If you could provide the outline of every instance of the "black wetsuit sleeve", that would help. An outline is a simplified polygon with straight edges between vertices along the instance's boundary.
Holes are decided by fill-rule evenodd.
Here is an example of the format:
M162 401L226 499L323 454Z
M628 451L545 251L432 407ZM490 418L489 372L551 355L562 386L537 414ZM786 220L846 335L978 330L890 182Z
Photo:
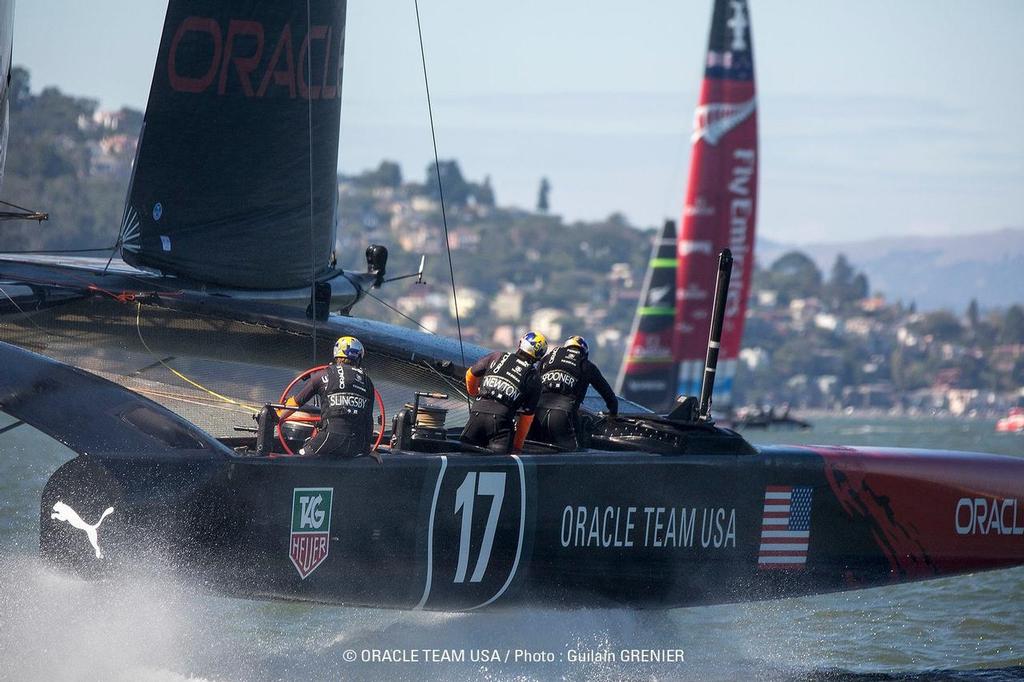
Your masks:
M480 359L471 366L470 370L474 376L481 377L485 375L491 363L496 359L502 355L502 351L496 351L487 355Z
M523 414L532 415L536 411L542 390L539 374L537 371L532 371L526 382L523 398L523 403L519 409Z
M588 360L587 365L589 383L594 387L604 400L610 413L617 414L618 410L618 400L614 391L598 368Z
M374 384L368 375L364 375L366 380L367 390L370 401L366 414L365 420L367 437L372 440L372 436L374 428L374 419L373 417L376 400Z
M301 390L294 396L298 405L303 405L311 399L319 392L322 384L322 378L325 372L322 370L311 375Z

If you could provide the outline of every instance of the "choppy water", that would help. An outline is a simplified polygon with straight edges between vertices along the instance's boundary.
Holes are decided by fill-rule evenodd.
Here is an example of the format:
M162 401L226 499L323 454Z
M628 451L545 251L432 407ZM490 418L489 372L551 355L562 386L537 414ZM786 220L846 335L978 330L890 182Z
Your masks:
M138 575L107 583L84 583L43 568L37 557L38 501L45 479L68 454L24 427L0 435L0 677L7 679L129 680L384 679L808 679L1024 679L1024 570L1017 569L855 592L751 604L682 609L668 612L523 610L480 614L432 614L250 601L213 596L173 575ZM912 445L1024 455L1024 437L994 434L992 422L820 418L813 432L748 434L754 441L779 442ZM682 662L570 662L571 652L612 652L621 660L624 650L683 650ZM375 650L379 656L420 660L414 662L360 663ZM427 656L443 658L462 655L465 662L428 662ZM517 650L530 652L531 660L515 660ZM498 661L469 660L497 655ZM0 415L0 430L10 421Z

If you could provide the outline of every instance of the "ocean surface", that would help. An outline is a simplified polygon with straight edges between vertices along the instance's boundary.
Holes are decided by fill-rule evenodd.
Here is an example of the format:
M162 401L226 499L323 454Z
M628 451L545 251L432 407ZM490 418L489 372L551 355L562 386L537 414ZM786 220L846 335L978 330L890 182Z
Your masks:
M178 576L149 572L109 582L87 583L44 568L37 555L40 492L49 474L70 455L61 446L23 426L0 434L0 680L161 680L368 679L394 680L657 679L757 680L1024 679L1024 568L883 588L778 601L655 612L518 610L498 613L434 614L254 601L216 596ZM819 417L811 432L747 432L754 442L898 445L969 450L1024 456L1024 436L995 434L993 421ZM0 414L0 431L12 421ZM616 660L598 660L610 651Z

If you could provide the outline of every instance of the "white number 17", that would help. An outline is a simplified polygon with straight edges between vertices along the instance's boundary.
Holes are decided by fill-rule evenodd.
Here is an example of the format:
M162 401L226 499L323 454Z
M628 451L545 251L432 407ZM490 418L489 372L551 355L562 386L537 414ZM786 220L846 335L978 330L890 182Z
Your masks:
M455 515L461 513L461 531L458 562L454 583L464 583L468 567L474 503L475 497L488 495L492 498L480 552L470 582L476 583L481 581L484 577L492 549L494 537L504 495L506 474L501 472L475 472L469 472L456 493Z

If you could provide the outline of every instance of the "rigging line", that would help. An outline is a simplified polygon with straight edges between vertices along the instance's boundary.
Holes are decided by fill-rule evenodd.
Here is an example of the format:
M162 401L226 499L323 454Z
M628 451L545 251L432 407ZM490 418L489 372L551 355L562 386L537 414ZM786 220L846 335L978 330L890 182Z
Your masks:
M464 384L460 384L457 380L449 376L442 374L439 370L432 366L430 362L423 360L420 364L436 374L457 393L468 402L471 402L471 398L465 390L464 388Z
M34 284L62 289L78 290L83 289L90 292L99 292L122 302L133 300L136 295L162 294L168 297L183 297L183 291L146 279L129 275L124 275L125 278L154 287L165 289L163 292L148 290L142 290L134 292L123 290L121 294L117 294L96 284L88 278L74 275L66 270L63 274L70 279L75 280L80 284L71 284L54 279L50 280L26 277L19 278L18 283Z
M45 335L52 336L56 338L70 338L66 335L58 334L46 329L37 323L28 312L25 311L8 293L1 285L0 287L0 291L11 303L25 319Z
M189 397L182 394L171 393L142 387L135 387L130 389L141 394L169 400L173 400L201 407L219 409L236 413L248 413L248 410L241 410L229 405L223 405L218 402Z
M380 303L395 313L416 325L427 333L433 335L437 334L415 319L407 315L387 302L373 294L368 288L364 288L350 277L342 269L341 275L353 285L357 291L359 291Z
M364 290L364 293L374 300L380 303L397 314L415 324L426 332L432 335L437 335L421 323L372 293L368 290ZM422 361L422 365L432 372L438 375L444 382L452 387L457 392L468 401L470 398L460 384L453 378L445 375L439 371L427 361Z
M17 220L36 221L39 223L49 219L48 214L40 212L28 213L18 213L14 212L0 211L0 221L13 221Z
M676 141L673 164L670 171L667 175L667 185L664 195L664 204L667 208L669 216L680 216L678 227L678 234L681 234L686 200L686 183L690 181L684 175L683 154L687 144L691 144L688 134L681 134ZM680 200L678 189L681 185L683 189L683 193L681 198L682 206L676 202Z
M105 276L112 262L114 256L117 252L121 244L121 239L119 236L118 243L114 245L111 249L107 262L102 271L100 276Z
M29 214L34 214L38 212L29 209L4 200L0 200L0 204L22 211Z
M429 334L434 335L435 333L433 332L411 316L407 315L392 305L371 293L367 289L364 293L384 306L402 317L412 322Z
M450 386L458 393L469 402L472 400L463 387L457 380L442 373L429 362L424 360L416 366L421 365L440 377L442 381ZM431 335L437 335L415 319L399 310L380 298L374 295L368 290L364 290L364 293L402 317L412 322ZM343 272L342 274L351 282L352 280Z
M16 421L0 429L0 434L5 433L18 427L26 424L27 422L20 420L16 420Z
M119 271L116 273L122 277L145 286L154 293L162 293L155 290L160 289L165 294L172 296L180 296L184 292L181 286L176 287L169 284L164 284L159 280L168 279L167 275L149 276L142 272L135 270L139 274L132 274L131 272ZM108 261L108 267L113 257L113 253ZM118 249L120 245L115 245L114 250ZM76 278L82 281L89 281L82 278ZM106 269L100 275L105 276Z
M101 248L75 249L47 250L32 250L6 251L0 252L0 255L15 254L53 254L57 255L61 254L80 253L106 252L113 247L103 247Z
M310 210L309 218L310 238L309 245L310 253L311 275L310 307L312 323L312 366L317 366L317 336L316 283L316 262L314 248L314 183L313 160L312 94L307 88L308 145L309 159L309 174ZM312 46L307 57L307 72L306 81L311 87L312 81L311 71L312 57ZM310 0L306 1L307 26L307 41L311 35L311 19Z
M435 165L444 230L446 248L452 288L454 306L462 365L466 366L460 315L457 296L446 214L442 182L441 178L435 129L427 73L424 44L419 13L418 0L414 0L419 42L430 125L435 161Z
M232 399L216 392L190 379L183 374L172 367L163 360L158 358L157 354L149 347L144 338L141 331L141 302L137 302L136 329L139 339L143 346L150 355L157 359L159 363L175 375L192 386L230 404L238 406L257 413L260 409Z

